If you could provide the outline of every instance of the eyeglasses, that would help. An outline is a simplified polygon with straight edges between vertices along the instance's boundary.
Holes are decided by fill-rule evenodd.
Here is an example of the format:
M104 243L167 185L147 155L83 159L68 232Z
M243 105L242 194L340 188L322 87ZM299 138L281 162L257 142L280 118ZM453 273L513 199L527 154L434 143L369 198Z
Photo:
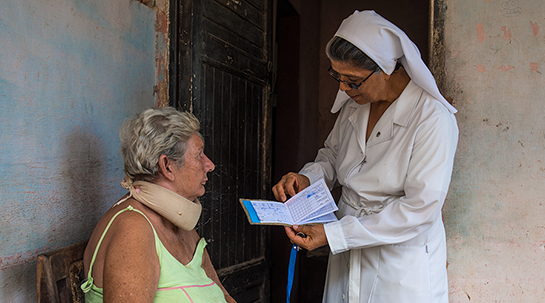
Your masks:
M358 84L352 83L353 82L344 81L339 78L339 74L335 71L333 70L331 66L330 66L328 70L328 72L336 81L341 82L349 86L351 89L358 90L361 85L367 80L368 80L370 76L374 74L377 70L372 71L365 79Z

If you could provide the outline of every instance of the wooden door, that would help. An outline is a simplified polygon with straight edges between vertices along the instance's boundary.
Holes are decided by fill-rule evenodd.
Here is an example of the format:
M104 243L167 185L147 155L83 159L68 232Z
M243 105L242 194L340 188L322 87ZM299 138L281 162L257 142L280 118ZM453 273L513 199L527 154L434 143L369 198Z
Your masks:
M269 248L269 229L265 227L250 226L238 201L239 198L271 198L270 187L271 145L271 105L269 99L270 84L271 6L269 0L171 0L171 42L170 103L178 109L193 112L201 122L201 131L205 139L205 152L216 165L215 171L210 173L205 195L200 199L203 205L203 214L197 228L199 234L207 239L209 252L213 263L224 285L238 302L268 302L270 268L267 255Z

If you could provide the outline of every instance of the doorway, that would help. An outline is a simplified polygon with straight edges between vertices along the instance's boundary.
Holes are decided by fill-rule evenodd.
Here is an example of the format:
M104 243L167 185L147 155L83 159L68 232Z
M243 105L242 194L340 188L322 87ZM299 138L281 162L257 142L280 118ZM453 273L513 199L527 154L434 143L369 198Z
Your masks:
M429 62L428 58L429 16L429 0L404 1L400 0L380 1L343 0L333 1L298 0L277 0L276 32L275 39L276 93L273 104L273 150L272 185L276 184L285 173L292 171L297 172L306 163L313 160L333 126L337 116L329 112L338 89L338 83L330 77L327 71L330 63L325 54L325 46L343 20L356 10L373 10L403 29L419 48L425 62ZM292 292L292 302L304 303L321 302L326 274L328 249L326 247L318 251L310 252L303 251L298 254L294 284ZM287 281L287 267L291 245L282 228L271 228L272 247L271 302L285 302L285 289Z

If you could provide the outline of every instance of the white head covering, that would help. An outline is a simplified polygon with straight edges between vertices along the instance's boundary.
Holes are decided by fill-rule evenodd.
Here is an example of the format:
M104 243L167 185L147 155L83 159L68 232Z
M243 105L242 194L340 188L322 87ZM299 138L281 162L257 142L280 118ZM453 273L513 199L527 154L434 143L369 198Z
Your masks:
M344 39L351 43L357 47L376 63L378 64L382 71L389 75L393 72L397 62L399 60L410 77L415 83L441 102L452 114L458 112L440 93L433 76L421 58L420 52L417 47L401 29L371 10L367 11L356 11L342 22L335 35ZM345 93L339 90L333 106L330 112L335 113L341 109L344 103L350 99Z

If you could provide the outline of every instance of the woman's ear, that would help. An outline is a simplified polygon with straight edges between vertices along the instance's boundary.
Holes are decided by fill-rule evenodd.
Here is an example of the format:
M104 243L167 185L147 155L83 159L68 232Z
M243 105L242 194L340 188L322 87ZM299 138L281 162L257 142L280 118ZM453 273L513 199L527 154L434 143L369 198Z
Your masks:
M172 167L175 163L165 155L161 155L159 159L159 171L166 179L170 181L174 181L175 177Z

